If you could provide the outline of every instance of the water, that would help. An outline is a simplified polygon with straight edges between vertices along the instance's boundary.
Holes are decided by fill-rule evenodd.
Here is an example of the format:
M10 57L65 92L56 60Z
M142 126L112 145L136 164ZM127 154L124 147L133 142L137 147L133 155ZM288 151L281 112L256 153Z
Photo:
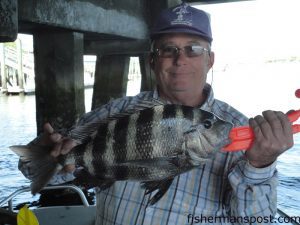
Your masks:
M12 152L8 148L8 146L16 144L26 144L36 136L35 113L35 100L34 96L12 96L8 97L4 96L0 96L0 120L1 118L0 127L1 134L0 137L0 199L5 196L24 185L29 185L29 182L23 176L17 168L18 157Z
M285 153L280 156L278 162L279 181L278 196L278 207L282 210L289 215L296 216L300 216L300 204L299 206L300 198L300 175L299 171L300 165L300 156L299 152L300 148L300 136L298 133L294 139L295 143L294 148Z
M13 192L23 186L28 186L30 183L17 168L18 166L18 156L8 149L9 146L14 145L22 145L27 143L36 137L36 120L35 97L34 95L24 96L5 96L0 94L0 129L1 133L0 138L0 201ZM86 89L85 93L86 111L91 108L91 103L92 89ZM23 193L25 194L19 195L15 198L15 202L28 201L31 197L30 193Z
M26 144L36 136L35 109L35 96L0 96L0 119L1 117L0 128L1 132L0 139L0 201L5 197L22 186L27 186L29 183L17 168L18 161L18 157L8 149L8 146L19 144ZM294 148L282 155L278 161L279 180L278 197L278 207L290 215L296 216L300 214L300 208L299 204L300 200L300 176L299 172L300 164L300 156L299 152L300 148L300 136L299 134L294 137L296 142ZM29 192L18 196L15 200L15 202L22 202L27 201L31 196ZM92 90L86 90L86 101L88 104L87 108L90 108L91 91Z

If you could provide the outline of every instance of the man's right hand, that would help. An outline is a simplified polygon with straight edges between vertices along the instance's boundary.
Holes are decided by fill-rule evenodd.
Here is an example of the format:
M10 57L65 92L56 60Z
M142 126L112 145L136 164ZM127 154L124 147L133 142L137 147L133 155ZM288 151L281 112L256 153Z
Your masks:
M71 151L71 149L75 147L77 144L75 140L68 138L64 137L60 134L54 131L53 127L48 123L45 123L43 129L44 127L44 131L40 139L38 144L43 145L53 145L53 150L52 148L51 154L54 158L60 155L64 155ZM71 172L75 169L75 165L67 165L62 169L66 172Z

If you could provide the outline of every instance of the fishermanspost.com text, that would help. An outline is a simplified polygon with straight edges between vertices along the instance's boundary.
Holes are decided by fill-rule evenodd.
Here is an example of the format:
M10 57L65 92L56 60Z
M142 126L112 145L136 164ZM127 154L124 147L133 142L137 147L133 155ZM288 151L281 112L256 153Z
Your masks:
M241 224L264 224L275 223L282 224L294 222L300 223L300 216L295 216L289 217L279 216L275 218L275 217L271 215L269 216L221 216L207 216L199 215L187 214L187 224L198 224L196 223L203 224L201 223L210 224L214 224L231 223L236 224L234 223Z

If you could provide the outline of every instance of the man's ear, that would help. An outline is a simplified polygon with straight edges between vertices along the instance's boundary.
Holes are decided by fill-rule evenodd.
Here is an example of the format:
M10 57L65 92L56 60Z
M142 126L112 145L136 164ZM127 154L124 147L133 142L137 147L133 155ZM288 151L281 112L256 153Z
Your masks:
M212 68L214 64L215 55L214 52L210 52L209 54L209 58L208 63L209 68Z

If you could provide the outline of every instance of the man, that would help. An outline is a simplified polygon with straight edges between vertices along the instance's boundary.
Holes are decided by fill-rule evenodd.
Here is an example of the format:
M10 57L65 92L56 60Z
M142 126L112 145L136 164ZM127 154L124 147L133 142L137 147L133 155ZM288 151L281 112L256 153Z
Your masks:
M244 224L269 223L276 212L276 190L277 182L276 161L278 156L293 145L293 141L291 125L286 115L280 112L267 111L261 116L257 116L249 120L249 125L254 129L255 141L249 150L245 152L240 151L234 153L218 152L215 157L198 168L194 169L175 178L167 193L154 205L146 205L152 195L145 195L145 190L141 188L139 182L116 182L111 188L97 193L97 203L96 224L181 224L201 223L206 224ZM157 90L150 92L143 92L134 97L127 97L115 100L83 116L79 122L79 124L101 119L135 106L136 102L141 99L148 100L158 100L168 103L181 104L200 108L212 112L221 118L238 126L247 124L248 119L239 112L224 102L214 99L212 89L206 82L207 74L214 63L214 54L211 50L212 38L209 17L205 12L191 7L184 3L175 7L163 11L151 33L152 49L150 64L155 74L157 82ZM50 125L46 123L44 136L38 140L39 144L56 144L51 155L56 156L67 153L76 145L75 141L63 137L55 132ZM20 168L26 173L26 164L20 162ZM69 166L68 170L73 170L74 166ZM26 174L30 179L30 174Z

